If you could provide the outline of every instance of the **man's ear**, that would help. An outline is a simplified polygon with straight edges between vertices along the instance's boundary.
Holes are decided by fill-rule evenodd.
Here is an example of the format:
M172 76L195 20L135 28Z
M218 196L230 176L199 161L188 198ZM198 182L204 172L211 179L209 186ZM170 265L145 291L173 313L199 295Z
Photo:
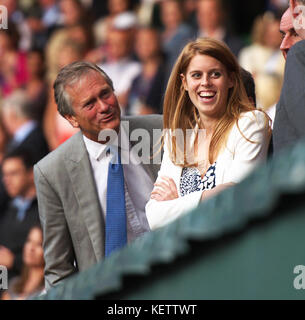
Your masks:
M188 91L186 83L186 79L184 74L182 73L181 72L180 77L182 82L183 88L184 86L185 91Z
M78 128L79 128L79 124L75 117L76 116L70 115L66 115L64 116L67 121L73 126L71 127Z

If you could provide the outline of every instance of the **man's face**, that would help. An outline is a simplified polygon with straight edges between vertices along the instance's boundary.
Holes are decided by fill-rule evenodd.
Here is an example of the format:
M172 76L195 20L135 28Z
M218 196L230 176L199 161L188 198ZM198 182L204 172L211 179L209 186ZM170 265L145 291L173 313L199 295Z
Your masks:
M280 48L282 52L285 59L287 58L287 55L290 48L296 43L302 39L296 32L293 27L292 15L291 14L290 8L286 10L281 19L280 27L280 31L283 37L282 40Z
M174 1L165 1L161 2L161 19L164 25L168 28L174 28L178 27L181 22L182 18L182 14L178 3Z
M215 29L221 26L222 22L222 14L221 10L217 1L213 0L199 0L197 6L197 19L200 29Z
M76 83L65 88L70 98L71 105L74 111L74 115L65 115L66 119L70 122L73 127L80 128L83 134L88 138L94 141L98 142L98 136L101 130L108 129L112 129L118 132L120 124L120 108L116 97L110 85L106 81L102 75L95 71L91 71L84 76Z
M291 13L292 15L293 26L297 34L303 39L305 39L305 6L300 1L296 0L289 0Z
M16 196L20 196L24 197L29 189L33 186L34 182L33 177L33 169L27 169L24 164L21 158L9 158L4 161L2 167L3 181L8 194L11 198L15 198Z
M114 61L115 61L128 57L130 53L132 42L131 43L130 33L126 30L111 30L108 34L108 39L107 41L110 55Z
M160 50L159 40L158 37L157 33L152 30L148 30L145 29L138 31L135 41L135 51L138 56L141 60L146 61L151 58L152 58L159 54Z

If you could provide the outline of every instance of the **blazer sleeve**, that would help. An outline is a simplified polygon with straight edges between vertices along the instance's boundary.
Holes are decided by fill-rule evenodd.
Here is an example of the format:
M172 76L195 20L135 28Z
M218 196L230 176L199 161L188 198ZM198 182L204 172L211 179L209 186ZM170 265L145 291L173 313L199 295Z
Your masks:
M37 193L39 211L39 215L43 231L43 243L45 262L45 285L47 290L63 279L69 276L78 270L75 265L75 257L72 242L65 217L64 212L60 198L50 184L48 180L41 170L37 163L34 167L34 174Z
M151 199L148 202L145 209L148 222L151 230L159 228L173 221L182 215L193 209L198 206L202 193L202 191L198 192L195 192L182 197L180 195L177 199L165 201L158 201ZM181 171L181 168L173 164L169 156L167 145L165 143L164 148L164 153L160 169L158 173L158 177L156 181L163 176L167 176L171 177L175 181L178 192L178 194L180 189L179 187Z
M238 122L238 126L234 126L232 134L230 136L228 143L229 149L233 149L234 151L233 159L231 165L226 170L225 177L222 183L238 183L255 168L258 163L266 159L270 140L270 131L267 116L262 112L257 110L253 112L248 112L241 116Z

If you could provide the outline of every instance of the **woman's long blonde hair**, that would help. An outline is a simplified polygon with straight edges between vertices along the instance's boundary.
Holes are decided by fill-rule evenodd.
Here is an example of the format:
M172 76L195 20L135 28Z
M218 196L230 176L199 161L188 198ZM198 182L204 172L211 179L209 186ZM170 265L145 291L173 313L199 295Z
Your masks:
M179 146L174 135L170 134L169 137L171 144L169 151L171 159L176 165L187 167L197 165L197 162L189 163L186 159L186 131L189 129L195 129L197 123L200 127L198 111L191 101L187 92L184 88L181 78L181 73L185 76L190 62L195 55L206 55L214 58L221 62L224 66L233 83L233 87L229 89L227 107L225 113L219 121L214 130L209 147L209 162L214 163L220 150L224 145L228 135L234 123L237 123L241 113L254 110L256 109L250 102L248 98L241 78L240 67L235 57L228 47L222 42L209 38L200 38L187 44L182 51L175 64L168 82L167 88L165 93L163 111L163 125L166 133L176 132L177 129L182 129L184 136L184 146ZM184 161L176 161L176 154L183 149ZM269 125L268 120L265 125Z

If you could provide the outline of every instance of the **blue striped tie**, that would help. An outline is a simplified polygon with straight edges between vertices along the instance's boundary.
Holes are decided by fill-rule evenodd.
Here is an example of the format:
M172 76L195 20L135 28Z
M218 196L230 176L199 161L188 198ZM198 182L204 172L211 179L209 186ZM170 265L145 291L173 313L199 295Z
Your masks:
M127 242L126 214L125 203L124 180L123 168L121 162L120 155L116 149L112 147L109 147L109 151L111 152L112 158L109 164L108 170L107 193L107 202L106 225L105 252L106 257L110 255L112 251L122 248Z

